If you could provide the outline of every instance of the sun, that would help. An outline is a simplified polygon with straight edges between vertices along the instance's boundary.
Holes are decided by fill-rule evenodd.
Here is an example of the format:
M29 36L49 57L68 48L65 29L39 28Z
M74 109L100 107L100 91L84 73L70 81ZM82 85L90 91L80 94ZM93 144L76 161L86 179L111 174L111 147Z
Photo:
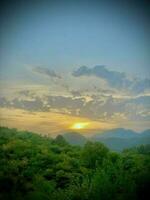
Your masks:
M70 127L73 129L83 129L89 124L86 122L77 122L79 123L75 123Z

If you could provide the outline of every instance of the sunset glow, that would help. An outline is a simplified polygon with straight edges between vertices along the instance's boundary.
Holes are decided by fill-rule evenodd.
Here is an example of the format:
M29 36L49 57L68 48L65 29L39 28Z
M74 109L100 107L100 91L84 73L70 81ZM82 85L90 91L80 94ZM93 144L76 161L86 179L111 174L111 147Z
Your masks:
M85 122L80 122L82 123L77 123L73 124L71 128L74 129L82 129L86 128L89 123Z

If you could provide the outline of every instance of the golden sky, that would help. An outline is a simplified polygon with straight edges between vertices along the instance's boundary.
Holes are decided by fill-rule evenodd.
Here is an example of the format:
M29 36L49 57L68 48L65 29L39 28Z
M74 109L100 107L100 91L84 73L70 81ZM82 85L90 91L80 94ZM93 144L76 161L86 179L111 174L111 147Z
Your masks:
M118 122L114 121L108 123L103 121L96 121L81 117L70 116L66 114L63 114L51 112L31 112L13 108L9 109L5 108L1 108L0 111L1 115L0 113L1 126L5 126L13 128L17 128L20 130L26 130L36 132L42 134L48 135L53 137L57 134L72 131L79 132L87 136L90 136L91 134L105 130L116 128L119 126L123 126L122 122L118 120ZM131 123L127 122L123 125L127 128L132 128L135 126L134 122Z
M0 108L1 118L1 126L6 126L14 128L17 128L21 130L28 130L47 135L53 136L56 134L64 132L73 131L81 132L84 134L90 135L91 132L95 132L98 130L103 130L117 127L114 125L116 124L108 124L103 122L93 121L86 118L76 117L70 116L63 114L48 112L37 112L35 113L24 111L17 109L10 109L2 108L1 110Z

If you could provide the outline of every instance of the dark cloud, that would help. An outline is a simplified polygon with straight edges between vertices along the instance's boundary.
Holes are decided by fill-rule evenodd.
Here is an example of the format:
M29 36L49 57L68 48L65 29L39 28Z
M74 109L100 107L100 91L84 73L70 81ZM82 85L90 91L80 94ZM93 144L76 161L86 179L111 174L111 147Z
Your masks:
M83 98L79 98L75 99L71 97L57 96L47 96L46 98L47 104L50 108L59 109L68 109L69 112L70 110L70 112L75 110L78 109L82 108L85 102L84 103L85 99Z
M8 107L8 102L5 97L1 97L0 100L0 107Z
M130 81L128 80L127 79L125 73L115 72L117 71L112 71L108 70L105 66L101 65L99 65L92 68L89 68L85 66L83 66L79 68L71 74L74 74L72 75L76 77L83 76L95 76L101 78L102 78L108 81L108 83L114 87L122 87L130 85Z
M84 104L84 98L82 98L74 99L70 97L58 96L47 96L43 98L45 99L39 97L35 97L35 98L31 100L27 100L15 98L12 100L8 100L5 98L0 98L0 107L12 108L25 109L23 110L34 111L44 111L42 112L48 111L52 109L58 110L60 112L65 109L67 111L71 113L73 113L77 110L76 109L82 108L82 107Z
M119 89L126 89L137 93L142 92L147 89L150 89L150 79L144 79L142 80L137 78L132 80L128 78L126 74L121 72L114 71L108 70L105 66L101 65L98 65L92 68L89 68L85 66L82 66L80 67L71 74L76 77L85 76L94 76L106 80L108 84L112 87Z
M38 98L38 97L32 100L24 100L16 98L15 98L12 100L7 100L7 99L3 97L4 98L0 98L0 107L13 108L21 109L31 111L46 111L45 105L43 103L42 99Z
M32 111L42 111L44 110L44 106L42 100L38 98L37 98L33 100L22 100L14 99L12 102L12 106L16 106L18 108L27 110Z
M21 90L23 91L19 91L18 94L22 95L27 96L31 93L30 92L29 90Z
M51 78L56 78L61 79L61 76L57 74L54 70L39 66L32 68L33 71L40 74L47 76Z
M17 93L22 96L32 97L33 96L33 92L29 90L22 90Z
M75 97L80 97L81 95L81 93L79 91L73 90L69 92Z

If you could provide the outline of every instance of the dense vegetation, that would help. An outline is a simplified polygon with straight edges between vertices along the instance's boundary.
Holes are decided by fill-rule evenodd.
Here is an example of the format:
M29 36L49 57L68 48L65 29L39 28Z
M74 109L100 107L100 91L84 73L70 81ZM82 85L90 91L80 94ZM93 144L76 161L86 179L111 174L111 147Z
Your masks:
M20 131L1 127L0 130L0 199L7 200L56 200L125 200L144 199L148 199L150 178L150 146L148 145L125 150L121 153L112 152L102 144L97 142L87 142L83 147L73 146L69 145L62 136L58 136L54 139L43 137L33 133Z

